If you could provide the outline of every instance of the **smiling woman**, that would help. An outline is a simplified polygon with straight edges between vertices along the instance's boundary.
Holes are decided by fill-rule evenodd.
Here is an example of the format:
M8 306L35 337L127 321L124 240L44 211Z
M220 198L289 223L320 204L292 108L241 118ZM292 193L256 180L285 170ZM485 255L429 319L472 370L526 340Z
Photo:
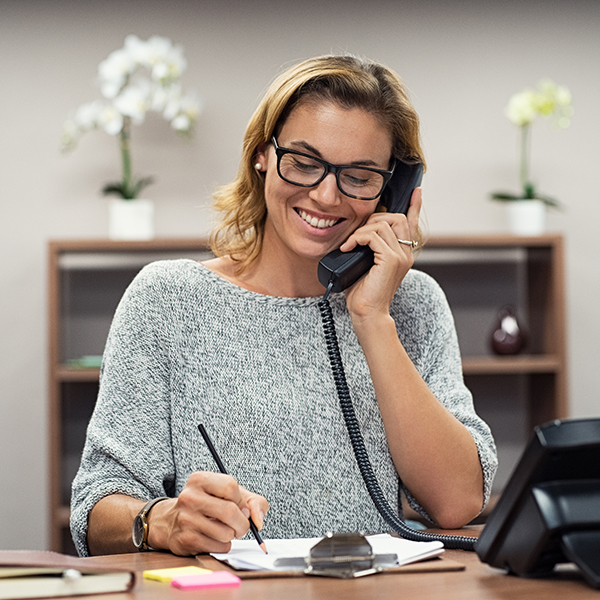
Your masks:
M316 296L323 293L321 285L315 280L316 262L330 251L341 246L359 226L364 225L376 208L383 185L381 174L392 162L390 135L374 116L359 108L346 109L332 102L321 103L307 102L296 106L280 129L279 138L286 149L302 152L304 161L311 160L308 151L313 155L312 164L318 164L317 176L311 175L316 182L312 186L289 180L290 168L282 167L289 176L283 178L281 160L291 155L278 152L274 142L260 145L256 154L257 163L265 178L265 190L266 214L259 269L250 265L235 278L237 284L256 291L264 290L266 285L265 277L275 268L279 270L277 289L272 290L275 294L290 297ZM330 165L325 159L352 166L352 174L359 170L380 176L377 192L371 200L362 200L348 196L339 183L343 172L324 174L323 164ZM211 263L217 268L222 264L228 271L229 279L233 277L229 260ZM363 164L379 169L380 173L364 170ZM303 162L303 177L311 163Z
M365 445L388 503L401 515L400 493L404 493L413 507L442 527L456 528L475 518L488 500L497 461L490 429L475 413L471 396L464 385L454 323L442 291L430 277L413 270L412 240L419 239L420 187L414 190L407 214L380 212L380 199L398 163L422 161L418 118L397 75L381 65L347 56L324 56L308 60L283 73L270 87L247 128L238 178L216 194L216 207L222 218L212 237L216 257L201 264L187 260L152 263L136 277L117 309L105 351L99 395L73 491L72 530L80 554L132 551L131 527L134 520L146 522L145 534L134 547L169 550L178 554L228 551L232 539L247 534L250 517L266 538L323 536L327 531L388 532L389 528L372 502L359 473L337 399L319 315L319 301L324 289L317 277L318 260L334 248L349 252L358 245L371 247L375 265L347 291L329 295L349 385ZM214 472L214 464L195 427L201 421L209 430L232 477Z

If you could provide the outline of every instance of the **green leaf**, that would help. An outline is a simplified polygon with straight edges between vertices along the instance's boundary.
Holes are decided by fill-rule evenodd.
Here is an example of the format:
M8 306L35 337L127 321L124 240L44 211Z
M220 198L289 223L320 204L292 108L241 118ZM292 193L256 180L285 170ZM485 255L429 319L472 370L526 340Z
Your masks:
M124 188L122 182L112 183L105 185L102 189L102 193L105 195L115 195L124 199L127 199L127 192Z
M556 199L548 196L540 195L536 195L536 199L538 199L544 202L547 206L559 209L562 209L562 204Z
M536 199L541 201L548 206L553 208L562 209L562 204L556 199L548 196L537 194L531 197L527 196L524 194L516 194L508 192L494 192L489 195L491 199L505 202L524 201Z
M495 192L491 194L490 193L490 197L495 200L504 201L513 201L522 200L523 196L508 192Z
M114 195L127 200L137 198L142 189L143 189L154 182L154 178L150 177L146 177L132 182L129 186L122 182L108 183L102 190L103 195Z
M146 187L155 182L153 177L146 177L140 179L136 182L134 184L132 188L132 197L137 198L139 193Z

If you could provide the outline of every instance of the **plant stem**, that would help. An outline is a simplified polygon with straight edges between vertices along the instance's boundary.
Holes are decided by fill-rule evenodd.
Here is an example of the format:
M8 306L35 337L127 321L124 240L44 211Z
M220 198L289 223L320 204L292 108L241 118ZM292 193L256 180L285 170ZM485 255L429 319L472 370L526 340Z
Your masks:
M530 192L527 190L531 190L532 186L529 180L529 139L530 123L521 126L521 155L520 174L521 186L524 192L525 197L529 197Z
M131 180L132 174L131 165L130 142L131 119L128 117L124 117L123 122L123 126L120 133L120 140L122 164L122 187L124 199L131 199Z

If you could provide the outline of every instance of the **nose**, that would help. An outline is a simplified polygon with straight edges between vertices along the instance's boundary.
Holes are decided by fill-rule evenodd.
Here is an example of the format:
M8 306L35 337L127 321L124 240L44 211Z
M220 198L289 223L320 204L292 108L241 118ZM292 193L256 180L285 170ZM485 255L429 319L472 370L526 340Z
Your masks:
M342 194L337 185L336 177L334 173L328 173L324 179L310 190L309 195L312 199L322 204L335 205L340 203Z

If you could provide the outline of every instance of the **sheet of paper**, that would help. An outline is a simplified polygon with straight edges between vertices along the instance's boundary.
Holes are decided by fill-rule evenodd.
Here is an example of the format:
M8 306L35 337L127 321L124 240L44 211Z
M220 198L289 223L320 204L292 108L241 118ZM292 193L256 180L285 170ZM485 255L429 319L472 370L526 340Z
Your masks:
M287 539L264 539L268 552L266 556L254 540L233 540L231 552L222 554L214 553L213 557L228 564L235 569L244 570L262 570L273 571L277 570L274 565L275 561L280 558L307 557L312 547L323 538L313 538ZM379 534L366 536L375 554L398 554L398 565L402 565L439 555L444 551L442 542L415 542L395 537L388 534Z

